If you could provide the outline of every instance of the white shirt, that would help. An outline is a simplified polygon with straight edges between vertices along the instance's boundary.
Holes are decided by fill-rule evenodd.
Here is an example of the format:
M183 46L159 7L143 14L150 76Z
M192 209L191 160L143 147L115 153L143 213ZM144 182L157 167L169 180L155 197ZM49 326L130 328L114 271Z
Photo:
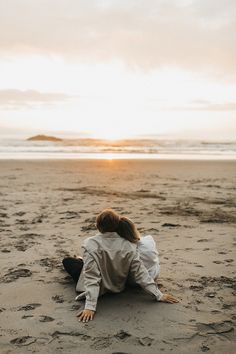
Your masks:
M149 275L154 279L159 275L160 270L160 266L159 261L158 252L156 248L156 244L152 236L150 235L146 235L148 236L141 237L140 241L138 241L138 251L140 255L140 258L148 271Z

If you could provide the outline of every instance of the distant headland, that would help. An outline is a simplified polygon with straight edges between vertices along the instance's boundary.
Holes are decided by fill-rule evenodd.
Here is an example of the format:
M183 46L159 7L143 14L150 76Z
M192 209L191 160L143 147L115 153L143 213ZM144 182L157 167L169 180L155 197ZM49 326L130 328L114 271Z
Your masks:
M63 139L57 137L44 135L38 135L31 137L26 140L29 141L43 141L58 142L63 141Z

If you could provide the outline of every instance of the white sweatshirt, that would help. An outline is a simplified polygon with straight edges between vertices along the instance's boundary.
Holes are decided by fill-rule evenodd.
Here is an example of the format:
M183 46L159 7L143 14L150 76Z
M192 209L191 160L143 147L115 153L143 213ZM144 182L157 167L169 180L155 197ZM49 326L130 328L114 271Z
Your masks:
M146 235L148 236L141 237L140 241L138 243L138 251L140 255L140 258L148 271L149 275L154 279L158 277L160 270L160 266L159 261L158 252L156 248L156 244L152 236L150 235Z

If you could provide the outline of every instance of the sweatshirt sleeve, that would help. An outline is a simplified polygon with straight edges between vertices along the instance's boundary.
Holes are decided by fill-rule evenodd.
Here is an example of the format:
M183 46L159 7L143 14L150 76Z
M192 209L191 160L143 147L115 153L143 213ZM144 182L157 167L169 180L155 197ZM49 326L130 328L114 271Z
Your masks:
M130 270L130 274L136 283L139 285L148 293L155 296L156 300L159 301L163 294L162 293L158 288L156 283L154 281L150 276L147 270L141 260L137 251L131 263Z
M96 311L97 302L100 290L101 275L98 267L96 262L90 253L86 250L84 250L84 262L83 271L84 279L85 295L86 299L85 304L85 309Z

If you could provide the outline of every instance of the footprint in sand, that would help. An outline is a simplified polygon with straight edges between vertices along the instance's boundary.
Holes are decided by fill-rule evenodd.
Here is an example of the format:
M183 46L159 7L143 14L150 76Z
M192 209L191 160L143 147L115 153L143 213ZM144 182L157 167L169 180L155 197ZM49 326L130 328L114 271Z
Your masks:
M20 217L26 214L25 212L21 211L14 214L16 216L20 216Z
M130 339L133 342L135 340L137 344L144 346L151 346L154 340L155 339L153 339L149 337L135 337L129 333L123 330L121 330L116 334L112 336L102 337L97 337L93 338L93 343L90 347L94 349L98 350L109 347L113 344L113 343L114 338L117 342L117 340L127 343Z
M51 271L55 268L61 268L61 263L57 260L59 259L51 258L45 257L47 258L43 258L36 262L41 266L47 268L47 272Z
M36 308L40 307L42 304L38 303L33 303L29 304L26 305L22 306L21 306L17 308L17 311L30 311L35 309Z
M63 212L58 213L63 215L65 216L59 218L62 220L67 220L76 218L77 220L80 216L79 213L74 211L67 211Z
M24 337L19 337L15 338L10 341L11 344L14 344L18 346L26 346L34 343L37 339L35 337L27 336L22 336Z
M71 311L77 310L75 311L77 311L81 309L82 308L80 304L75 304L71 306Z
M123 330L121 330L121 331L117 333L114 337L116 337L118 339L123 340L129 337L131 337L131 335L127 332Z
M19 225L23 224L24 225L28 223L28 221L24 219L16 219L16 224Z
M81 231L86 232L84 231L89 231L96 230L96 227L94 223L90 223L85 226L82 226L81 229Z
M49 316L44 315L40 315L39 321L42 322L51 322L55 320L55 319Z
M24 315L20 318L25 319L27 319L35 316L31 315Z
M165 227L171 227L172 228L178 227L182 226L179 224L169 223L165 223L160 226Z
M140 344L144 346L151 346L153 341L153 339L148 337L143 337L145 338L140 338L139 341Z
M190 285L189 289L192 290L197 291L201 291L205 288L201 285Z
M197 323L197 325L199 332L200 335L215 334L221 335L234 331L234 328L232 322L233 321L227 320L226 321L218 322L201 323Z
M64 301L64 300L62 296L63 295L54 295L56 296L52 296L52 300L56 302L57 303L63 303Z
M24 252L31 247L37 244L39 244L38 242L34 242L30 241L24 242L20 241L16 243L14 247L19 251Z
M30 227L26 226L23 226L19 227L19 230L22 231L26 231L30 230Z
M31 223L32 224L42 223L44 218L46 218L46 216L42 214L43 215L40 215L34 218Z
M7 283L12 282L16 280L21 277L28 277L32 276L32 272L28 269L22 268L15 270L5 274L5 276L3 278L2 282Z
M208 346L204 345L201 346L201 351L204 352L206 352L210 350L210 348Z
M99 350L106 348L108 348L112 343L111 338L107 337L103 337L105 338L96 338L94 339L94 343L90 346L92 349Z

